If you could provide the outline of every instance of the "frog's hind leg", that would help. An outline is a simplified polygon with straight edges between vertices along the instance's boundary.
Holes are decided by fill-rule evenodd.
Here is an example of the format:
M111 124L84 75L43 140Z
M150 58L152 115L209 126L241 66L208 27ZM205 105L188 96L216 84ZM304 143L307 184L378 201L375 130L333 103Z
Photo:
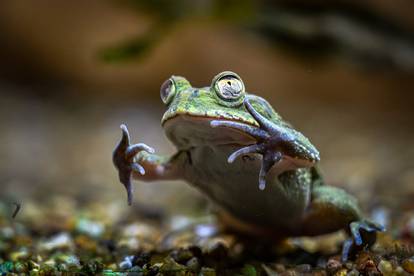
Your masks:
M344 243L342 254L342 260L346 260L351 254L368 247L374 244L376 240L376 232L384 231L383 227L375 223L363 219L355 198L341 189L329 186L314 186L312 192L312 196L309 208L305 214L303 220L302 235L318 235L344 229L350 234L351 238Z
M330 186L320 185L322 186L314 186L312 190L310 204L305 214L303 224L302 231L304 235L318 235L327 233L346 228L350 223L361 219L361 214L356 199L352 196L341 189Z

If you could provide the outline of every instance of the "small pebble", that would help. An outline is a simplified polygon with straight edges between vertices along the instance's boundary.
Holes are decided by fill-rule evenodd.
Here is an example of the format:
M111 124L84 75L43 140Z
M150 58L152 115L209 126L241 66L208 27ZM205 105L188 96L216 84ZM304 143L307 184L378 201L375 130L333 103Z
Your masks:
M172 251L171 256L176 262L184 264L186 262L193 257L193 256L192 252L188 249L180 249Z
M391 262L385 260L381 260L378 265L378 270L385 276L390 276L394 275L393 268Z
M195 232L199 237L206 238L210 237L216 234L217 232L217 226L209 224L200 224L195 227Z
M199 275L202 276L215 276L217 275L214 269L206 267L202 267L200 272Z
M351 276L359 276L361 275L358 270L354 269L350 270L347 274L344 275Z
M173 259L170 257L166 257L164 260L164 262L160 269L161 274L167 274L167 275L173 272L175 273L179 273L182 272L184 276L184 272L188 270L187 269L185 266L178 263Z
M18 251L12 252L10 255L10 260L14 262L21 260L25 260L29 255L27 248L22 248Z
M139 266L142 267L147 264L150 263L151 259L151 254L147 253L142 253L136 256L135 256L134 260L134 264Z
M85 218L81 218L83 219L79 219L76 226L76 230L80 233L88 235L94 238L98 238L103 234L105 229L103 224L99 222L87 219Z
M49 251L57 249L69 249L74 247L73 242L71 237L68 233L64 232L56 235L42 243L39 244L39 249Z
M308 264L302 264L297 266L296 267L296 271L300 273L307 273L311 271L312 270L312 266Z
M16 262L14 265L15 272L23 274L23 273L27 273L28 271L28 267L26 263Z
M119 266L122 270L126 270L132 268L133 264L132 261L133 263L134 256L126 256L123 261L119 264Z
M11 262L5 262L1 264L0 265L0 275L4 275L8 274L13 271L14 267L13 263Z
M211 258L216 259L220 259L222 260L226 258L228 254L228 249L224 244L220 242L216 242L216 243L211 244L209 248L207 249L207 253Z
M268 266L264 264L261 265L264 272L266 276L278 276L278 273Z
M93 260L89 260L86 264L83 265L82 271L86 273L88 275L96 275L103 271L103 264L100 262L96 260L92 259Z
M414 273L414 255L413 257L403 260L402 265L403 269L409 273Z
M28 264L30 270L38 270L40 269L40 265L35 262L31 260L30 260Z
M16 232L12 229L14 228L8 227L3 227L1 228L0 229L0 238L5 239L10 239L14 237L15 233Z
M338 270L342 268L342 264L338 259L334 258L330 258L326 264L326 269L328 273L333 274L338 271Z
M197 257L193 257L187 261L186 266L191 270L195 272L198 272L200 269L200 262L198 258Z

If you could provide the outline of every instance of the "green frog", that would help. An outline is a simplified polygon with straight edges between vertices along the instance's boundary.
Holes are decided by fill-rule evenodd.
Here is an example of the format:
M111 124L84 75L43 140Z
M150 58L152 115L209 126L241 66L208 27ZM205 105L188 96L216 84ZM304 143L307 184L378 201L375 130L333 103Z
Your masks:
M160 96L167 109L161 121L166 137L177 147L177 152L170 157L154 154L154 149L142 143L131 145L129 133L125 125L121 125L122 137L113 154L113 161L119 173L120 182L126 187L128 198L128 204L132 202L132 178L145 181L183 179L198 189L219 207L222 221L231 229L246 234L275 239L299 236L315 236L343 229L348 231L350 238L343 243L342 257L345 261L351 253L372 245L376 239L376 232L384 230L382 226L363 218L355 198L341 189L325 185L322 177L316 165L320 159L319 151L302 133L296 130L279 115L265 99L246 92L242 79L235 72L225 71L214 77L210 86L196 89L183 77L173 76L163 83L160 90Z

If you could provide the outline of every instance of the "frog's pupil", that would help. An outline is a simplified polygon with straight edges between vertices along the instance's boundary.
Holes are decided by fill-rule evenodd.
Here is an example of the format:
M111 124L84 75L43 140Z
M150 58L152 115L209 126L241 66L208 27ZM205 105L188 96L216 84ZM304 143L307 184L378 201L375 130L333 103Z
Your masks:
M239 100L241 95L243 91L243 84L241 80L240 80L235 76L230 75L226 75L217 80L215 84L216 91L219 97L220 97L227 101L234 101Z

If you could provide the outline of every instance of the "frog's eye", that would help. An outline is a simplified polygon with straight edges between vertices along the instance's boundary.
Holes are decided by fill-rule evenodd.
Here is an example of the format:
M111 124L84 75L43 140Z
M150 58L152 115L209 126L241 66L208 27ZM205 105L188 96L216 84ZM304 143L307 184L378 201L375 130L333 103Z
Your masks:
M175 90L175 85L173 81L174 80L168 79L162 84L160 90L160 94L161 98L164 103L164 104L168 104L173 98L175 94L176 88Z
M245 92L245 88L243 83L240 77L236 74L232 72L223 72L215 77L213 81L213 87L217 95L223 100L227 102L237 102L237 103L241 101L243 97Z

